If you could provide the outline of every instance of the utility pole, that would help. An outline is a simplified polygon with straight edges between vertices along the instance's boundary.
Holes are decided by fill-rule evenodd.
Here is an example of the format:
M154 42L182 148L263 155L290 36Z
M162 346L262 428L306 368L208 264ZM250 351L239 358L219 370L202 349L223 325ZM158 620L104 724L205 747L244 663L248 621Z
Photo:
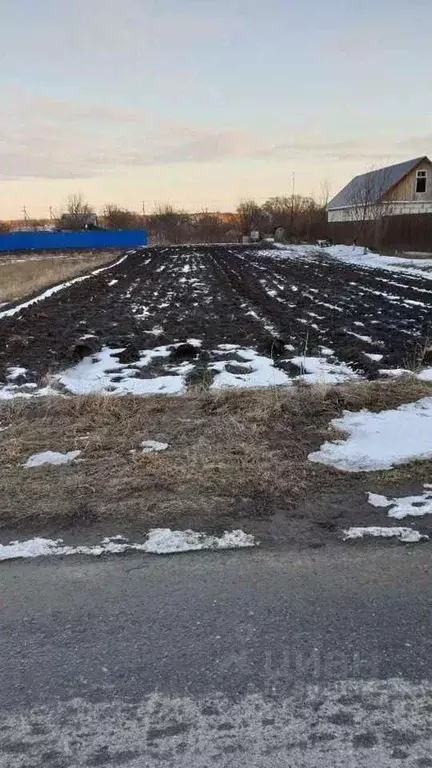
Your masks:
M292 175L292 192L291 213L291 234L293 234L294 211L294 207L295 189L295 172L293 172Z
M29 221L29 217L26 206L24 205L22 210L24 221L27 222Z

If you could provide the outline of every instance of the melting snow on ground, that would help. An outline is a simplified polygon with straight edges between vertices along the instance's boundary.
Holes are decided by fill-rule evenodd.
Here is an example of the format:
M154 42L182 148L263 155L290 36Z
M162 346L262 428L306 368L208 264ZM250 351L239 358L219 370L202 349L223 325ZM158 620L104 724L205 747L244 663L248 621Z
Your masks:
M432 367L431 367L424 369L420 374L419 372L418 377L420 380L427 381L431 381L432 383Z
M14 381L20 377L25 375L27 373L27 369L23 367L16 366L12 366L7 368L7 375L6 377L8 381Z
M338 362L331 363L327 359L320 357L308 357L295 357L290 359L290 362L297 366L301 372L300 379L309 384L319 383L336 384L360 378L348 365ZM330 355L332 350L327 350Z
M153 440L146 440L141 443L142 453L146 454L148 453L165 451L169 447L168 443L161 442Z
M357 413L345 412L344 416L330 422L333 428L346 432L349 436L345 439L325 443L320 450L309 455L309 460L335 467L340 470L351 472L360 472L390 469L394 466L418 459L432 459L432 398L428 397L413 403L403 405L397 409L374 413L364 410Z
M187 377L194 369L194 361L177 362L172 359L172 352L178 344L174 344L141 351L137 361L130 363L121 363L118 358L123 349L113 349L106 347L54 377L65 394L85 395L89 394L138 395L164 394L175 395L183 394L187 387ZM296 365L299 371L294 379L288 372L277 366L272 358L261 354L253 349L234 344L222 343L211 353L218 359L209 361L209 371L213 376L211 389L234 388L251 388L283 386L291 386L296 379L310 384L317 383L336 384L360 378L347 364L329 360L328 356L334 354L330 348L321 347L322 357L287 357L279 362ZM50 395L58 395L60 391L51 387L37 388L36 384L30 383L20 386L10 383L0 390L0 399L10 399L17 396L26 397ZM202 343L199 339L187 339L188 343L200 348ZM292 347L286 345L286 352L292 351Z
M79 363L57 376L57 379L69 393L82 395L95 393L110 394L125 394L144 395L161 393L174 395L183 393L186 387L185 377L193 368L192 364L185 362L178 364L171 364L168 360L171 354L171 349L166 346L162 346L149 350L143 350L140 354L139 360L129 364L119 363L118 356L123 349L111 349L105 346L99 353L84 359ZM168 371L160 375L154 375L150 370L147 377L143 378L140 374L144 373L145 369L161 359ZM188 340L191 344L196 340Z
M432 485L426 483L423 494L402 497L388 498L382 495L371 493L368 494L368 502L375 507L382 508L390 508L388 512L388 517L396 519L402 519L408 517L419 517L428 514L432 514Z
M428 539L428 537L413 529L402 527L378 527L373 526L369 527L352 527L343 531L343 537L345 541L368 537L396 538L400 541L406 543L416 543L422 540Z
M398 378L403 376L407 376L411 375L411 371L407 369L397 368L392 369L379 369L379 375L391 378Z
M69 546L64 544L62 539L56 539L36 538L24 541L14 541L6 545L0 544L0 561L18 558L32 558L51 555L82 555L99 556L109 554L120 554L130 551L138 551L161 555L203 550L221 550L247 548L254 547L257 543L252 535L244 533L241 529L223 533L222 537L188 530L184 531L174 531L170 529L153 529L148 532L145 543L131 543L124 537L120 535L103 539L100 544L93 545Z
M254 388L270 386L292 385L292 380L287 373L276 367L271 359L261 355L253 350L234 345L219 345L217 350L221 353L235 353L236 357L210 363L211 369L216 375L210 388L214 389L238 387L243 388Z
M362 267L377 269L382 269L387 271L419 274L423 277L432 278L432 259L421 259L423 260L387 256L373 253L362 247L341 245L336 245L324 249L325 253L338 260Z
M296 365L299 369L299 376L294 379L285 371L275 365L272 359L261 355L254 350L228 344L220 344L215 352L224 353L232 352L236 356L228 359L211 363L211 369L216 373L212 386L213 390L228 387L253 388L258 387L290 385L296 380L300 380L306 383L324 383L335 384L359 378L345 363L330 362L324 357L302 357L288 358L284 361ZM322 354L329 355L333 354L332 350L323 347Z
M402 273L420 276L424 278L432 279L432 259L418 259L387 256L374 253L360 246L337 245L326 247L321 247L317 245L300 245L302 246L276 244L276 248L269 251L262 251L263 256L268 254L271 258L292 259L309 257L314 258L319 254L350 264L364 268L378 269L395 273Z
M26 468L35 468L46 465L62 465L70 463L77 459L81 452L80 450L76 450L64 453L49 451L42 452L32 455L23 466Z
M14 398L21 398L26 399L36 397L58 396L59 392L50 386L38 388L35 383L29 383L21 386L14 384L9 384L0 388L0 400L10 400Z

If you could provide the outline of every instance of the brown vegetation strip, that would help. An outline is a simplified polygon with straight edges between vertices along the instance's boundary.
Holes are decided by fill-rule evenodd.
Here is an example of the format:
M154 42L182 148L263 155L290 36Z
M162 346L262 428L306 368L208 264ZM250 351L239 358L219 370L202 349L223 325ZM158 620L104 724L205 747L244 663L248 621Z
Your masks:
M75 256L71 257L63 255L57 257L24 259L20 259L12 262L0 264L0 301L11 301L25 297L39 291L93 270L115 260L116 256L111 252L99 253L101 254Z
M275 390L227 391L215 394L198 393L176 398L102 397L54 398L38 401L7 401L0 405L0 426L8 428L0 433L0 525L3 531L23 530L39 532L93 526L95 531L140 531L157 526L193 527L216 531L250 520L268 518L277 512L294 519L297 507L306 499L315 498L336 487L344 493L370 489L370 476L348 474L306 461L309 452L317 449L324 440L334 437L328 424L345 410L392 408L432 393L432 386L410 379L396 382L364 382L334 387L317 386ZM81 449L83 461L72 465L24 470L21 465L34 453L46 450L65 451ZM420 462L385 473L373 473L375 486L382 481L430 480L431 462ZM170 443L166 452L141 455L139 445L146 438ZM316 514L313 509L308 513L322 526L331 521L331 510Z

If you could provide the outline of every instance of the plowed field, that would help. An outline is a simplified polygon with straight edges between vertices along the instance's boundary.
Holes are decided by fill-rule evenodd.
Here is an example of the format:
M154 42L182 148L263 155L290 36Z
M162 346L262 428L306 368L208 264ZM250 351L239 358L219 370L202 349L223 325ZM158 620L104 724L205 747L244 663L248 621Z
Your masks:
M11 390L36 384L39 388L48 374L58 387L74 392L158 392L177 393L193 383L211 387L273 385L289 384L300 376L309 381L342 381L358 377L373 379L422 362L430 331L432 298L432 281L420 273L366 268L334 259L323 251L308 249L265 249L236 246L183 246L150 248L130 254L113 267L71 285L0 320L0 380Z

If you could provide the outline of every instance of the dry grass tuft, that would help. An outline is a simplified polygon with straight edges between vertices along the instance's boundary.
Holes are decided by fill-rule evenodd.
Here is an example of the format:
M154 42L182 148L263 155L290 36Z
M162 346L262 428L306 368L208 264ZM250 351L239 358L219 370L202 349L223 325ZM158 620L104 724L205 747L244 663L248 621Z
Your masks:
M325 384L299 385L290 389L281 388L249 390L222 390L215 394L209 393L203 397L206 408L210 411L219 410L241 414L246 410L249 415L254 415L258 420L266 419L269 414L289 414L300 419L306 418L309 422L312 418L322 415L333 418L344 410L358 410L365 409L376 411L388 408L396 408L403 404L432 394L432 387L430 383L421 381L411 375L392 380L366 381L351 382L335 386Z
M22 298L61 282L68 280L104 265L115 260L116 256L111 252L98 253L100 254L72 256L59 255L58 257L22 259L7 263L0 264L0 301L10 301Z

